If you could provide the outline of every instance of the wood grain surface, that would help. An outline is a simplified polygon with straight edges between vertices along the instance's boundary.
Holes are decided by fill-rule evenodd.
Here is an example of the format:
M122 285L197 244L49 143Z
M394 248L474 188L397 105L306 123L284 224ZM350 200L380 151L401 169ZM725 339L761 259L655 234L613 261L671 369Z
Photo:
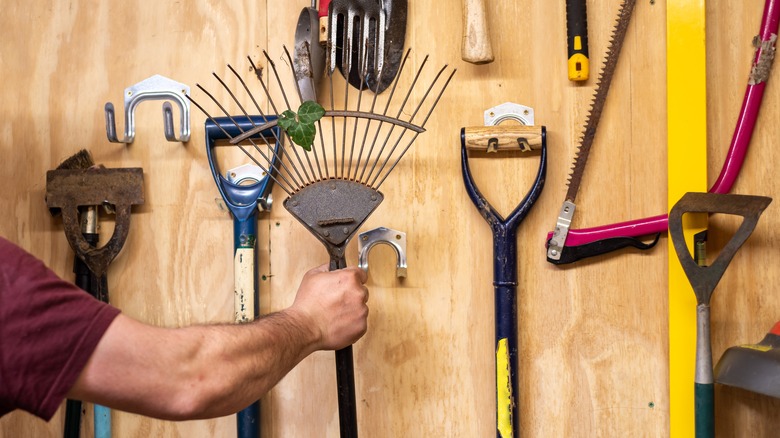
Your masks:
M354 345L359 426L362 437L493 437L495 406L491 231L464 191L460 162L460 128L482 124L483 110L508 101L534 107L536 124L547 126L549 155L546 189L518 231L519 405L522 435L528 437L669 436L666 235L650 252L624 251L557 268L545 261L544 236L552 229L566 189L566 179L620 1L588 2L591 79L580 85L566 79L565 2L488 2L487 20L495 61L482 66L461 61L462 10L435 2L410 1L406 39L412 71L430 54L426 75L447 63L458 71L423 133L380 189L386 199L361 230L383 226L407 232L408 277L396 279L393 250L378 245L370 255L369 333ZM0 18L0 146L3 152L0 234L32 252L65 278L71 278L72 257L59 218L52 218L45 205L45 172L83 147L107 167L144 167L146 204L134 210L129 240L109 271L111 302L129 316L151 324L172 327L232 320L232 218L215 202L219 196L208 167L203 132L204 115L192 110L192 139L186 144L165 142L159 101L138 106L135 143L127 146L106 141L103 107L109 101L118 106L119 130L123 130L122 90L156 73L190 85L195 100L207 99L194 85L219 90L211 71L225 76L227 63L248 74L248 56L265 68L264 48L280 69L287 68L281 46L292 49L296 18L309 1L104 2L81 0L66 2L5 0ZM579 195L576 229L659 214L666 211L666 168L665 1L642 1L637 4ZM715 292L712 305L714 361L731 345L758 342L780 316L780 300L772 290L779 278L780 202L776 200L766 211L753 235L738 253ZM745 87L764 1L709 2L707 10L709 170L713 182L725 156ZM306 359L261 400L263 437L338 437L334 353L318 352ZM303 273L329 259L323 247L281 206L286 193L276 189L273 210L259 222L261 310L264 314L290 305ZM774 197L780 190L780 180L774 180L780 99L773 71L749 155L733 192ZM718 436L774 436L780 428L779 401L733 388L716 386ZM538 165L538 156L511 155L498 160L475 154L470 161L478 186L498 211L509 213L529 189ZM114 437L231 437L235 432L234 417L174 423L114 411ZM48 423L20 411L0 419L0 438L62 436L63 409ZM713 220L713 246L726 241L733 224ZM347 249L348 265L358 264L356 242ZM411 84L411 70L401 72L400 86ZM91 436L91 415L86 415L84 436ZM419 102L425 89L416 87L411 100ZM113 227L108 218L103 223L104 239Z

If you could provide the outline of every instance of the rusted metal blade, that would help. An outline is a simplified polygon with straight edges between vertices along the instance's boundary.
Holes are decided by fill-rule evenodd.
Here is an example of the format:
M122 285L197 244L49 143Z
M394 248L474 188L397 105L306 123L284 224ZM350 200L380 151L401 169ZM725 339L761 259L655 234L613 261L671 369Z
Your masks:
M637 0L625 0L621 6L615 28L607 50L607 55L598 80L590 111L586 119L585 128L580 141L568 180L568 187L566 197L559 214L553 236L548 245L548 258L559 261L576 206L574 202L582 180L589 155L611 83L635 5Z

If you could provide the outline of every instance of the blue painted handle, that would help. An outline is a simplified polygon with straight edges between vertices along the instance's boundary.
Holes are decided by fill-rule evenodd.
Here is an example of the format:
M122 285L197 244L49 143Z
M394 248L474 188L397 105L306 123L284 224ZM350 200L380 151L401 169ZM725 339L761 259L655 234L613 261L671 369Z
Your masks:
M112 433L111 410L104 406L98 405L94 405L94 438L111 438Z
M517 337L517 239L516 230L540 195L546 178L546 129L542 126L542 143L539 166L536 178L528 193L507 218L503 218L479 191L470 172L465 137L465 128L461 132L462 168L464 183L469 197L490 226L493 233L494 263L494 275L496 354L496 432L498 438L519 437L519 413L517 406L519 401L517 367L518 346Z

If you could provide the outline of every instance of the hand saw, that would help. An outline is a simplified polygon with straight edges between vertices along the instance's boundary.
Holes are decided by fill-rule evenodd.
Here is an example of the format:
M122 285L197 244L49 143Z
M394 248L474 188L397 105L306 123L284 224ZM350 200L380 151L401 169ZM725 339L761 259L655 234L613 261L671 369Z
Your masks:
M751 68L744 97L730 145L719 176L708 192L724 194L730 192L744 162L763 99L766 84L771 71L780 21L780 0L765 0L759 32L754 41L755 53L751 63ZM595 227L579 229L570 229L572 209L564 228L561 228L563 235L559 238L560 246L555 248L558 252L557 258L551 258L550 250L557 229L547 235L548 249L548 261L555 264L572 263L584 258L600 255L626 247L631 246L641 249L650 249L658 240L660 234L668 229L668 215L666 214ZM652 242L646 244L636 238L656 234ZM565 213L562 207L561 216ZM558 224L563 221L559 217Z
M574 202L583 178L585 168L604 106L633 10L637 0L625 0L621 6L618 17L608 49L606 58L597 85L590 112L587 117L584 131L574 161L569 179L567 194L559 214L553 236L549 241L547 254L548 260L560 260L576 207Z

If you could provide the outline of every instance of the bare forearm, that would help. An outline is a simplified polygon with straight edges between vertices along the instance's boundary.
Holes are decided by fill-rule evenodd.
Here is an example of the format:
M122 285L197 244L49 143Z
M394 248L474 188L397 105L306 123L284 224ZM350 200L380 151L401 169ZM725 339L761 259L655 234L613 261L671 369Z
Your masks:
M289 310L272 314L250 324L198 326L176 329L167 329L151 327L122 316L110 327L71 393L74 397L145 415L174 420L212 417L226 415L240 410L261 397L301 360L317 348L318 334L311 329L304 318Z
M107 330L70 393L69 397L103 404L113 408L164 419L180 420L221 416L238 411L261 397L303 358L317 349L340 349L353 343L366 332L368 311L368 292L364 285L366 273L357 268L348 268L332 272L324 265L306 272L292 307L249 324L201 326L176 329L159 328L147 325L120 314Z
M228 414L240 410L261 397L304 358L317 349L319 337L310 324L292 310L287 310L268 315L257 321L242 327L234 326L219 326L220 333L207 341L202 349L203 354L194 361L203 365L205 374L211 372L206 379L206 386L214 390L202 395L203 409L195 416L205 418ZM208 331L214 327L194 327L191 329Z

